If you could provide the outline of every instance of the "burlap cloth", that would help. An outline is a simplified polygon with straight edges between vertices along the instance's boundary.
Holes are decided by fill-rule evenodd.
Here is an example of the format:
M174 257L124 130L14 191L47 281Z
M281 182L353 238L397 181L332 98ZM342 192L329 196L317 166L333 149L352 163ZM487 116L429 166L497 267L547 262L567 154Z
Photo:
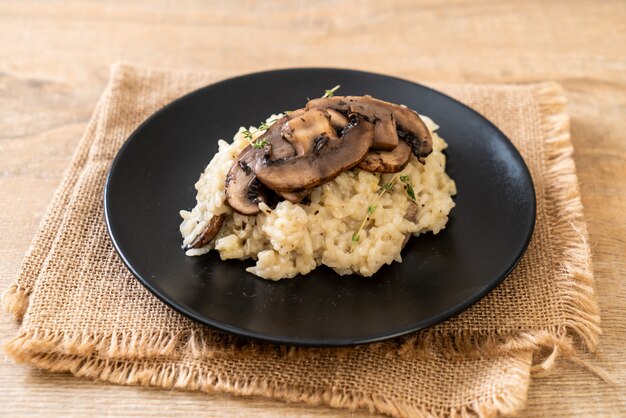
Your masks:
M217 391L348 408L360 408L396 416L489 416L513 413L523 406L533 371L550 368L559 353L575 359L575 347L595 350L600 330L589 251L573 160L564 98L558 84L435 86L485 115L513 141L527 162L535 183L537 198L537 225L529 249L511 276L485 298L457 317L419 333L383 343L338 349L295 349L250 341L204 327L174 312L150 294L124 267L108 239L103 218L103 187L111 161L126 138L149 115L176 97L216 80L209 74L161 72L117 64L63 180L26 256L17 281L5 294L4 304L22 322L18 336L5 343L5 351L17 361L53 371L69 371L75 375L122 384L137 384L202 391Z

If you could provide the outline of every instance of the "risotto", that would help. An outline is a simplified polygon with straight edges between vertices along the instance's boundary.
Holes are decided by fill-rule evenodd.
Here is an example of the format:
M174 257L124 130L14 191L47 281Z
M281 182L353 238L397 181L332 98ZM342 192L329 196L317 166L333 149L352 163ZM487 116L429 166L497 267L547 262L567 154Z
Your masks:
M355 167L342 172L332 180L311 188L308 197L298 204L284 199L275 205L262 201L258 203L259 212L253 216L235 212L228 203L226 185L229 172L244 149L263 134L264 130L239 128L231 143L218 140L218 150L196 183L197 205L190 211L179 211L183 220L180 229L187 256L197 256L217 250L222 260L252 258L256 263L246 271L266 279L277 280L306 274L322 264L331 268L340 275L353 274L372 277L383 265L402 261L401 251L409 237L427 233L437 234L445 227L454 204L452 196L456 194L455 182L445 173L446 159L443 151L448 145L436 132L438 127L431 119L421 116L432 138L432 152L420 162L415 155L411 155L406 166L397 173L374 173ZM210 242L200 248L189 248L215 219L219 219L219 230ZM271 115L265 122L265 130L284 115Z

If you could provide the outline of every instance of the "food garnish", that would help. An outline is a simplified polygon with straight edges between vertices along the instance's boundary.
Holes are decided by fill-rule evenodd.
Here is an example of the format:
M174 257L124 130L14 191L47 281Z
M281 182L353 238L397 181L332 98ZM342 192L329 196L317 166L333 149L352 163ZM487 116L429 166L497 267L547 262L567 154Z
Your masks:
M360 240L360 235L367 222L370 220L370 216L376 211L378 203L382 197L385 193L392 190L395 183L398 175L396 173L389 182L386 183L381 186L381 192L377 196L376 205L369 205L367 208L367 213L365 217L362 221L358 230L352 234L351 245L349 252L351 253L356 245Z
M236 212L246 215L252 215L258 212L258 204L262 202L269 203L267 198L277 194L281 197L295 203L306 197L312 188L331 180L341 173L356 166L364 170L377 173L397 173L405 168L412 153L421 161L432 151L432 140L427 129L417 113L405 107L366 96L333 96L339 85L326 91L323 97L309 101L304 108L292 111L270 123L261 124L259 128L264 133L255 140L254 133L248 130L241 132L250 144L239 156L233 165L226 179L226 194L228 203Z

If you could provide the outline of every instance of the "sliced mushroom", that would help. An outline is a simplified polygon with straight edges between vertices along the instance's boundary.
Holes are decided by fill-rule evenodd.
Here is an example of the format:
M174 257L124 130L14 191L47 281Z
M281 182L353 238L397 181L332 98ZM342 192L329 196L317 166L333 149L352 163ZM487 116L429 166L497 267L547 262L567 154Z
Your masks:
M277 197L267 187L293 203L299 202L310 193L308 189L333 179L340 173L357 165L366 170L376 172L396 172L406 167L411 151L422 161L432 150L432 141L428 130L419 116L408 108L366 96L336 96L308 101L306 108L289 112L269 128L257 141L265 144L262 148L248 147L242 152L229 172L226 181L226 197L233 210L245 215L253 215L259 212L258 204L263 201L269 204L270 197Z
M432 152L432 139L426 126L417 113L403 106L376 99L366 95L367 96L335 96L328 98L321 98L312 100L307 103L306 108L309 109L320 108L324 109L328 108L337 110L341 112L352 112L360 114L372 121L379 115L392 112L397 125L398 136L410 144L413 152L421 162Z
M374 149L379 149L387 151L392 150L398 146L399 140L395 120L392 113L388 113L381 116L377 114L377 120L375 121L374 140L372 147Z
M345 129L349 124L348 118L341 113L333 109L328 108L324 110L329 114L330 118L331 125L336 129L341 130Z
M304 108L294 110L285 112L285 117L288 119L286 120L290 120L299 116L303 114L307 110Z
M263 158L263 150L248 146L243 150L234 163L226 177L225 186L225 193L227 201L233 210L243 215L253 215L259 212L258 204L264 200L260 190L260 184L253 170L257 160Z
M331 126L330 117L326 111L321 109L313 109L300 114L286 122L282 127L281 131L282 135L293 147L297 156L318 152L328 143L338 139L335 129ZM273 155L271 159L275 159Z
M410 221L410 222L417 223L418 217L417 218L418 212L418 205L414 202L412 200L408 200L408 205L404 218Z
M291 143L285 140L282 135L282 130L289 117L282 117L269 127L269 129L262 135L258 138L258 142L266 141L268 145L265 149L265 153L269 155L271 159L275 159L288 158L294 155L295 153L294 149Z
M350 124L344 131L340 139L318 149L314 148L310 153L282 160L275 160L265 159L257 162L254 170L259 180L270 189L280 192L298 192L331 180L341 173L357 165L365 156L373 141L374 131L372 124L359 115L353 115Z
M418 223L418 206L414 201L408 200L408 206L404 218L413 223ZM402 245L403 249L410 238L412 234L410 233L406 233Z
M263 159L266 154L273 159L282 159L291 157L295 155L294 147L282 138L281 133L282 128L287 119L283 117L270 126L268 130L256 140L260 143L264 140L269 144L263 148L246 147L237 158L230 170L226 178L225 192L227 201L233 210L244 215L253 215L259 212L258 204L262 201L268 203L268 193L257 179L253 169L258 159Z
M184 247L184 251L194 248L201 248L209 244L215 237L219 232L224 222L225 218L225 214L220 214L222 215L213 216L206 227L191 243Z
M307 189L297 192L277 192L280 196L294 204L299 203L305 198L310 195L311 191L311 189Z
M364 170L376 173L395 173L404 169L408 163L411 155L411 148L405 141L400 141L397 147L390 151L376 150L370 150L362 161L358 165L358 167Z

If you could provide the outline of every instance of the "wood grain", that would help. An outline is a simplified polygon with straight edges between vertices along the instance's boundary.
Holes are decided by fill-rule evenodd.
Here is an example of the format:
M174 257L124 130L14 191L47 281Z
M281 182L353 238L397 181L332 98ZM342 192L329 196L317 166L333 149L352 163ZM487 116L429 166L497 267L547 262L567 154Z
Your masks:
M588 219L604 332L600 354L587 358L613 375L618 384L611 387L581 367L561 360L551 375L533 380L524 416L626 416L626 220L626 134L626 1L548 1L399 1L319 2L187 1L88 1L38 2L0 2L0 232L0 288L4 289L13 281L22 258L108 76L110 64L118 60L173 69L209 70L221 77L271 68L298 66L338 66L381 72L424 82L528 82L555 79L566 88L583 201ZM188 416L370 416L365 412L354 413L324 408L309 408L257 398L243 398L109 385L35 370L0 359L0 416L46 415L81 416L97 415ZM5 315L0 320L0 340L14 335L18 326Z

